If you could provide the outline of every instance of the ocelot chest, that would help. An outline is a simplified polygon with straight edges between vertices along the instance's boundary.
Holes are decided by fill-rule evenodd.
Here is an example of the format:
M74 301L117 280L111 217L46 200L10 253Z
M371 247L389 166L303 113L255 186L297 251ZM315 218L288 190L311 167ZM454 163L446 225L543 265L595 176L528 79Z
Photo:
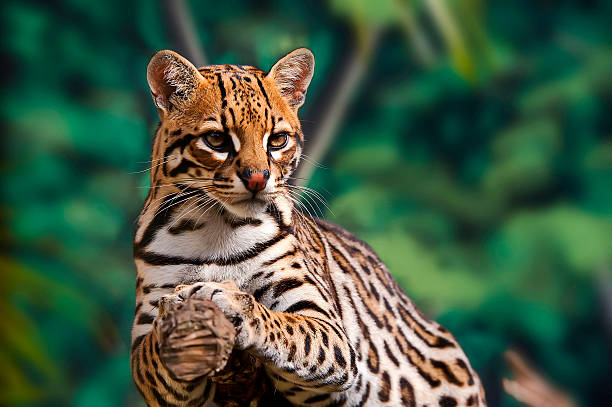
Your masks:
M289 277L307 264L296 238L290 232L282 233L283 228L291 229L291 225L286 225L273 216L262 216L258 218L234 219L228 216L208 216L204 213L194 211L190 216L180 215L170 216L165 225L154 232L146 247L146 252L155 252L157 258L142 262L136 261L145 286L168 287L202 281L220 282L230 280L235 281L241 289L255 295L258 300L258 292L276 281ZM145 231L140 233L146 236L150 231ZM264 257L260 252L267 249Z

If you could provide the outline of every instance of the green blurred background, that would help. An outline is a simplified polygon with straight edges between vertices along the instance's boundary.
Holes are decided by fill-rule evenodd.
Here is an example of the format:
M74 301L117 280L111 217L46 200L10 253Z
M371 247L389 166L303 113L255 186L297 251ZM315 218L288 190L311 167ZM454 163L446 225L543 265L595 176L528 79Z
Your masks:
M367 0L222 2L190 1L182 4L193 22L181 36L169 1L2 1L1 5L2 95L0 109L3 135L0 282L0 404L15 406L142 406L131 380L128 357L135 274L130 250L134 223L146 193L152 136L157 119L145 79L145 68L154 50L174 48L207 62L252 64L266 70L286 52L304 45L314 50L317 71L301 114L308 144L300 181L324 195L328 206L305 203L305 208L347 228L374 247L409 294L429 314L454 331L484 381L490 406L518 405L501 391L501 378L508 374L501 355L508 348L520 349L550 379L571 394L580 405L612 406L612 23L611 1L479 0ZM190 50L181 41L186 31L196 43Z

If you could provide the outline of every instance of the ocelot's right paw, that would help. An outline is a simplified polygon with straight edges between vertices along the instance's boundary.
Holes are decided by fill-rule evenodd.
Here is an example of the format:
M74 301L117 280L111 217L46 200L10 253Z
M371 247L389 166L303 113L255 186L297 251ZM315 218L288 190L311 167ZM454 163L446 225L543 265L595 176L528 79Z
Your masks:
M167 369L176 380L189 381L211 375L221 370L225 365L233 348L235 340L235 330L233 326L213 302L205 299L190 298L183 301L175 293L164 297L160 300L159 315L155 322L154 328L160 344L160 359Z

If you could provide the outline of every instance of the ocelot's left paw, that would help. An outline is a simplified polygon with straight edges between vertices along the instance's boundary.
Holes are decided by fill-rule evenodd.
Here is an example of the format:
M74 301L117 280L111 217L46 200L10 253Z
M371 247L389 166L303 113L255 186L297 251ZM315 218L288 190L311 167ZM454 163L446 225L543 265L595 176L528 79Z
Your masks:
M235 346L239 349L245 349L254 345L257 337L260 324L259 319L254 314L257 307L256 301L252 295L240 290L233 281L219 282L202 282L189 285L176 286L175 294L184 299L191 298L204 298L213 301L232 323L236 329L236 342Z

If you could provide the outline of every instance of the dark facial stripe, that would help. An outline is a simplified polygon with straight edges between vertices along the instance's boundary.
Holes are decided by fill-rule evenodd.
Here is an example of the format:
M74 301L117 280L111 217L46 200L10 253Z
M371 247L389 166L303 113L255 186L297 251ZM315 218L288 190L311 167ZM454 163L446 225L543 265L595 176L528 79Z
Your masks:
M170 170L168 174L170 177L174 177L179 174L186 173L187 173L190 168L195 168L202 167L201 165L197 164L194 162L183 157L179 165L171 170Z
M232 125L235 126L236 126L236 121L235 114L233 108L230 108L228 109L230 114L232 118Z
M222 105L222 109L225 109L227 106L226 92L221 74L217 73L216 75L218 80L218 84L221 95Z
M229 131L228 127L227 126L227 120L224 112L220 114L220 119L222 127L225 133L228 133Z
M168 147L166 149L164 152L164 157L168 157L169 154L177 148L181 147L181 153L182 153L184 149L191 141L197 137L199 137L199 135L191 134L186 134L179 139L175 141Z
M259 78L260 77L255 76L256 78L257 83L266 101L268 108L271 109L271 105L267 94L264 88L263 84Z

